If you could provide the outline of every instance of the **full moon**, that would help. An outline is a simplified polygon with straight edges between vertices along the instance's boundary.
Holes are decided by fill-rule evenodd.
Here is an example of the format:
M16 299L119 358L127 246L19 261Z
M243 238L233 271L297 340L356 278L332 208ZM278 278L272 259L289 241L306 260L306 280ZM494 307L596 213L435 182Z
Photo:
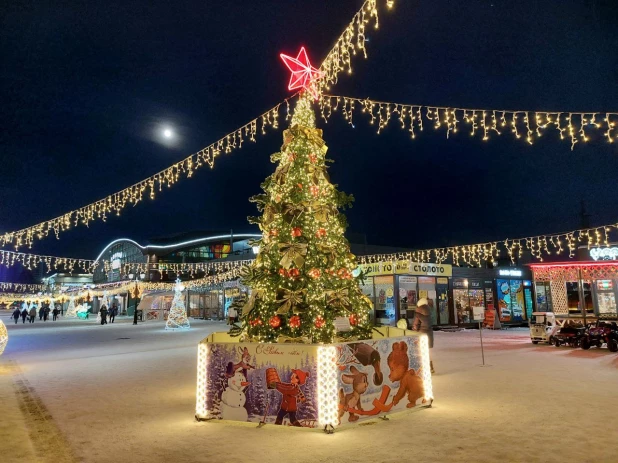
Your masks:
M165 138L171 138L173 135L173 133L171 129L167 128L168 129L164 129L163 134Z

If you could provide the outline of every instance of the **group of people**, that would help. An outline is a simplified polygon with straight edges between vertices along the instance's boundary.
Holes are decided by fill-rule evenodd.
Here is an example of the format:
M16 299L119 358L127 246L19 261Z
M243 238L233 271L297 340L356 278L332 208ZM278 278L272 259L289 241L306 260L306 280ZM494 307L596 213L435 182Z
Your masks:
M27 318L29 323L34 323L37 315L37 309L34 305L29 308L25 307L21 310L18 308L15 309L12 315L16 325L20 318L22 319L22 323L25 323ZM56 321L61 311L56 306L52 311L49 305L46 304L41 306L38 310L39 320L47 321L50 313L53 315L53 321Z
M107 324L108 322L108 318L109 316L109 321L110 323L114 323L115 318L118 313L118 308L115 302L109 310L106 306L107 305L102 305L100 310L101 320L101 325Z

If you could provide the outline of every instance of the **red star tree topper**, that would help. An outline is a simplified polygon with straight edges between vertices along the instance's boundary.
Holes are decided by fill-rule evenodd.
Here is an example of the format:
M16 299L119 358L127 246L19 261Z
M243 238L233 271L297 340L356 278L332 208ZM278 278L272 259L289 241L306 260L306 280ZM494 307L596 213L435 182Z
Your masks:
M281 53L280 56L286 66L292 72L290 79L288 89L293 90L301 88L307 91L317 100L319 95L314 83L315 81L323 77L323 72L311 66L307 53L304 47L301 48L296 58Z

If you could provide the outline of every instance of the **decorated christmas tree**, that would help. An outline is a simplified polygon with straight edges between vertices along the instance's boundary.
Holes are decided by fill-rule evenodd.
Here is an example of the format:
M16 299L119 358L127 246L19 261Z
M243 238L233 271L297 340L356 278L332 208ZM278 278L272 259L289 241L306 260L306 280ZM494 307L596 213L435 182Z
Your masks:
M190 324L187 317L185 305L183 299L183 295L184 287L181 283L180 279L176 279L175 293L166 323L165 330L169 329L173 330L180 329L190 329Z
M245 269L241 282L252 289L250 298L238 303L242 319L242 327L232 328L232 334L242 334L251 342L314 342L329 343L338 339L364 339L370 337L371 328L368 314L372 304L359 288L361 275L354 276L357 262L344 235L347 224L346 217L338 211L352 204L353 197L341 192L330 182L327 170L330 160L326 159L327 148L322 138L322 131L316 128L311 92L303 91L297 103L289 129L284 131L282 150L271 156L271 161L277 164L276 171L261 184L265 193L250 198L262 213L261 217L249 218L250 222L258 224L262 232L262 239L257 242L259 253L253 264ZM335 325L336 318L345 325L344 330L337 332Z

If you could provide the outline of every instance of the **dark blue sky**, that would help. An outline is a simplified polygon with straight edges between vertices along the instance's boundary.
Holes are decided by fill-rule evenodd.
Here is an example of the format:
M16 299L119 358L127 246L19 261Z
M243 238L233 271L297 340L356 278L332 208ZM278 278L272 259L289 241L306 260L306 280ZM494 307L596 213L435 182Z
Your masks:
M4 1L1 7L0 132L0 231L23 228L88 203L143 179L205 146L287 97L288 73L277 57L280 52L296 53L300 45L306 45L313 60L319 62L361 4L361 0L285 2L275 0L94 2L88 0L69 2ZM580 199L586 200L594 225L618 221L618 195L614 194L618 168L618 148L599 141L572 151L554 132L531 147L507 134L486 143L463 133L446 140L444 133L427 130L413 142L394 122L379 136L367 122L357 118L355 130L337 116L322 128L334 163L330 177L341 189L356 196L355 208L347 212L351 231L366 233L369 243L422 248L449 243L468 243L577 228ZM393 12L382 10L380 30L369 32L369 60L356 59L354 75L344 78L332 93L417 104L558 111L618 111L618 11L612 0L530 0L398 1ZM37 253L92 258L112 239L127 236L142 242L153 236L198 229L251 230L245 218L256 211L246 198L260 192L259 184L274 168L268 157L281 146L279 131L218 160L214 170L203 170L160 195L159 199L125 211L121 217L74 230L34 245ZM182 140L171 148L158 143L152 135L163 122L176 127Z

